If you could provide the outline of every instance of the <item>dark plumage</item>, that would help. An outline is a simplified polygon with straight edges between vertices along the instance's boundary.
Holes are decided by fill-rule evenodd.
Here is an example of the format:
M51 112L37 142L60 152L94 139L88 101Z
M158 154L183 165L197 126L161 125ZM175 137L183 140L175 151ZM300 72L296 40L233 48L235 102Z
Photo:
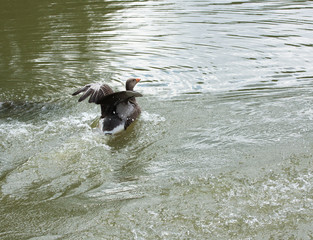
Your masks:
M88 103L95 103L101 105L101 117L100 121L101 127L103 131L109 134L115 133L119 131L124 130L138 117L141 111L139 106L136 101L135 97L139 97L143 96L140 93L133 91L134 87L141 80L138 78L131 78L126 81L126 91L113 92L113 90L106 84L88 84L83 87L72 94L74 96L83 93L78 101L80 102L84 100L89 97Z

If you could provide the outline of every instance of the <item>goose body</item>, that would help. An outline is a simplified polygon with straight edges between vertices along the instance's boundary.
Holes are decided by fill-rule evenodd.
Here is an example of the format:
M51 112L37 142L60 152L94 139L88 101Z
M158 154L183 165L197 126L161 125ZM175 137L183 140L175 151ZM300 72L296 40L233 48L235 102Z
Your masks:
M131 78L126 81L126 91L113 92L113 90L106 84L88 84L78 90L72 94L74 96L83 93L78 101L80 102L84 100L89 97L88 103L93 103L100 104L101 108L101 117L99 122L101 130L107 134L114 134L128 128L132 122L134 122L141 112L141 110L135 98L143 96L140 93L133 91L134 87L141 80L138 78Z

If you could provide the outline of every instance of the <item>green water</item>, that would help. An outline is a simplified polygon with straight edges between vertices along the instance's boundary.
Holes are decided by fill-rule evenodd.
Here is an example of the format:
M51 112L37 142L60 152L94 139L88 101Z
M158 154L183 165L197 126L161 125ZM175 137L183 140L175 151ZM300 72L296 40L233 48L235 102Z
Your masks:
M198 1L0 1L0 239L227 239L313 239L313 162L313 115L312 18L313 3L309 1L222 1L216 2ZM99 106L85 102L78 103L70 94L86 83L105 82L117 90L124 89L125 80L130 77L138 77L142 79L135 89L145 96L137 100L143 110L140 118L126 131L115 136L106 136L91 126L100 116Z

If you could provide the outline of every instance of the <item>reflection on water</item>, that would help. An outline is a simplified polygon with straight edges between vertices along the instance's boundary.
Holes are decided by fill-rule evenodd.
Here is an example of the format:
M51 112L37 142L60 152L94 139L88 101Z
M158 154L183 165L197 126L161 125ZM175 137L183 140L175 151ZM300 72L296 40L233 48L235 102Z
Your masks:
M183 92L202 92L234 89L259 82L271 84L275 86L293 86L308 81L313 75L310 67L311 29L310 4L305 2L299 6L298 2L283 3L277 2L262 3L244 2L237 4L216 4L185 2L163 4L154 2L129 2L81 3L68 1L53 4L44 2L20 3L2 3L2 50L1 72L4 77L2 81L2 100L24 99L55 99L62 91L81 83L92 81L126 79L131 75L142 76L151 82L144 87L151 94L165 91L173 95ZM150 83L154 87L153 91L149 89Z
M4 0L0 4L0 182L1 239L201 239L286 239L310 239L312 235L312 115L312 13L312 1L222 1L214 2L185 0L181 1L37 1L25 2ZM143 80L135 88L145 96L138 101L143 111L140 118L126 131L114 136L105 136L93 127L100 114L99 106L78 102L70 95L75 88L91 82L105 82L119 90L124 88L124 81L130 77L139 77Z

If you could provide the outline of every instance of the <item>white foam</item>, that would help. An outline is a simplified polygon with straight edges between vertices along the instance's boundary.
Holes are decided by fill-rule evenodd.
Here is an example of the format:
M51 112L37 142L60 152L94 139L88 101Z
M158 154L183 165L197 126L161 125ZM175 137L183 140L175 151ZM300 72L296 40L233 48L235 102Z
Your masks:
M156 122L154 123L160 122L164 122L166 119L163 117L157 114L153 114L152 112L152 114L145 111L141 113L141 119L145 120L143 121Z

